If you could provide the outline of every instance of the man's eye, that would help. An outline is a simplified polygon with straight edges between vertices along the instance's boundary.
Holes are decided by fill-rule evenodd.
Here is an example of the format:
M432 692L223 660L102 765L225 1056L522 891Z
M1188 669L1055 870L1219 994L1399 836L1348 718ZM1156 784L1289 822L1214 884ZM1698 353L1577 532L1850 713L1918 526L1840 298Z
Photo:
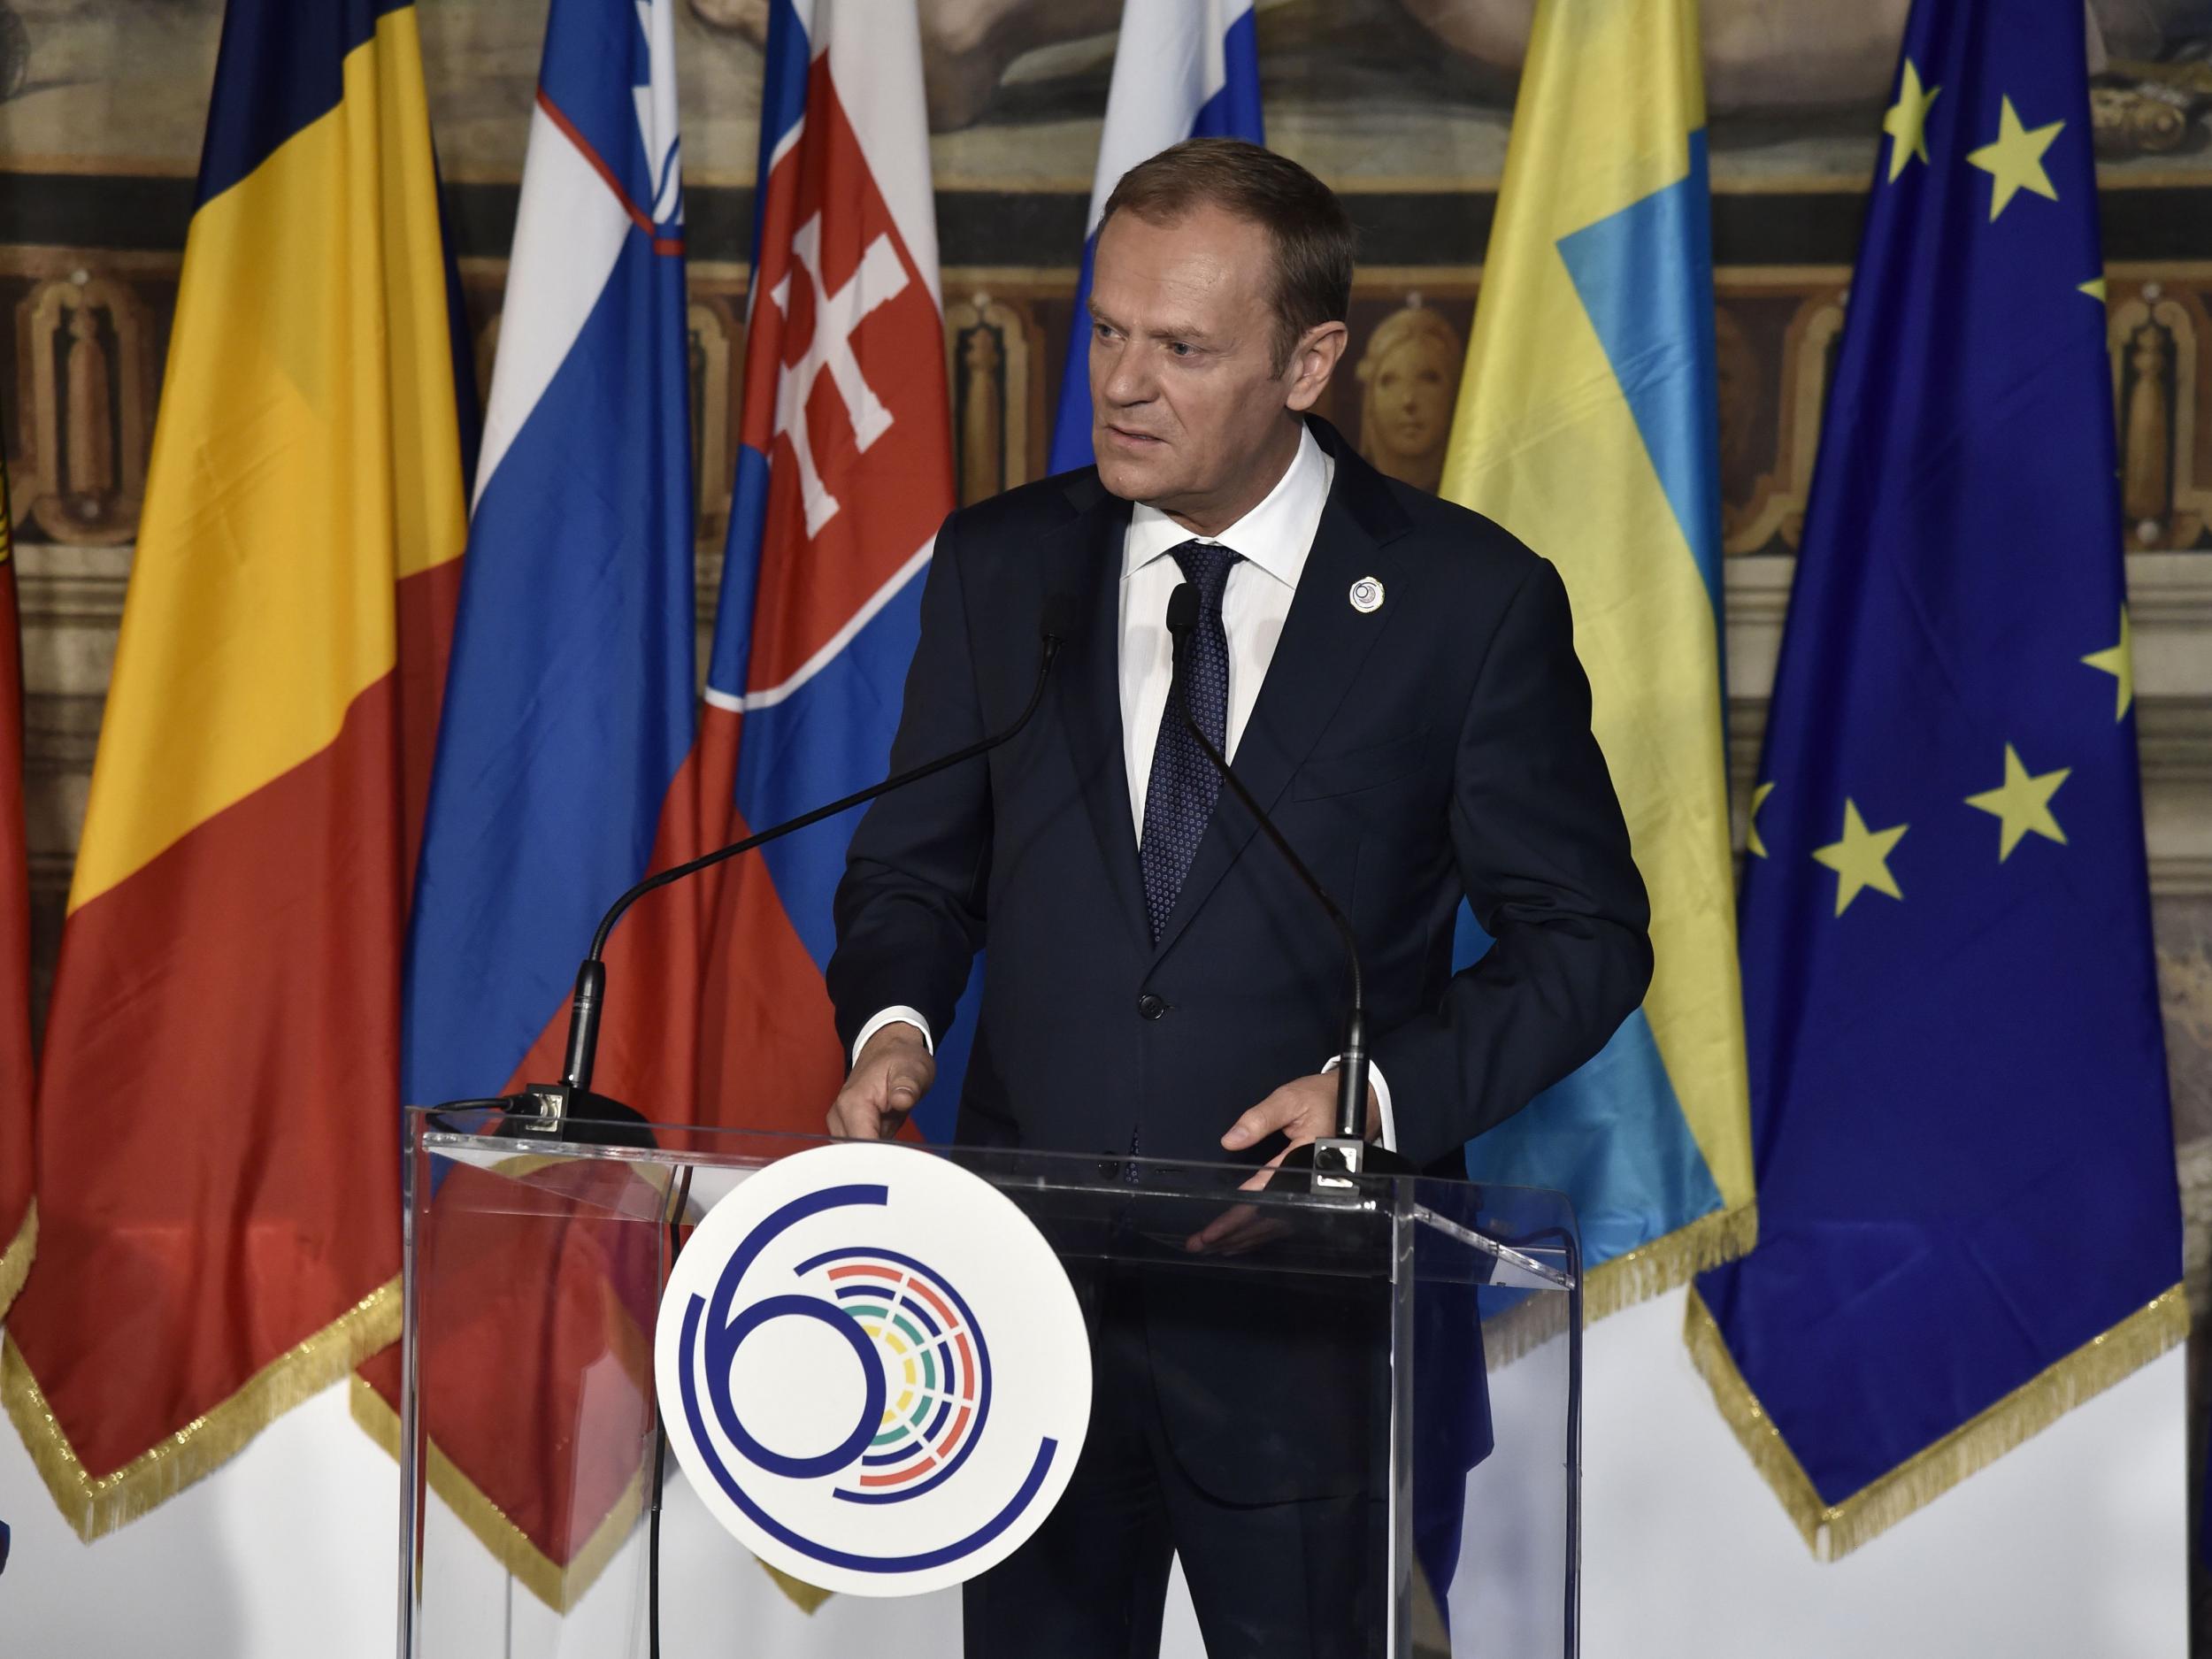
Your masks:
M1110 337L1110 327L1103 322L1094 321L1093 327L1094 338L1103 341Z
M1170 344L1170 350L1179 357L1187 357L1192 355L1193 349L1186 342L1174 342Z

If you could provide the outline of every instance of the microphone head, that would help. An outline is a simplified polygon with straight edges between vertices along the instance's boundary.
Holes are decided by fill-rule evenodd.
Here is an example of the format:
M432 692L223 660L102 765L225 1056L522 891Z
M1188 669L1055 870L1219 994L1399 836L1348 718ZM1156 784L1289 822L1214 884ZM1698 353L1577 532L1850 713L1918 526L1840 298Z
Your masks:
M1171 634L1179 638L1193 630L1197 624L1201 604L1200 595L1194 584L1186 581L1178 586L1171 595L1166 610L1166 626Z
M1079 603L1074 595L1064 590L1048 594L1043 606L1040 628L1041 639L1052 643L1064 643L1072 638L1079 612Z

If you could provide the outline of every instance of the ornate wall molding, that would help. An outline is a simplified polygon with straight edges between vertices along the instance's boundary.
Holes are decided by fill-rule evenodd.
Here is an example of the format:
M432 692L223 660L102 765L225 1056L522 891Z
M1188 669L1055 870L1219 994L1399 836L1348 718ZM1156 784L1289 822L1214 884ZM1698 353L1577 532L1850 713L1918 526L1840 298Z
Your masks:
M18 548L28 699L31 836L37 885L51 894L63 887L79 826L132 553L130 547L26 545ZM2139 729L2154 892L2160 895L2212 895L2212 558L2200 553L2132 553L2127 559L2137 665ZM1724 565L1730 688L1730 772L1739 829L1758 752L1795 562L1786 555L1730 558ZM721 563L720 545L702 542L699 563L701 626L709 626Z
M2131 552L2126 559L2139 695L2151 699L2212 695L2212 557L2189 552ZM1731 697L1763 702L1769 692L1795 567L1793 556L1765 556L1732 558L1723 565Z

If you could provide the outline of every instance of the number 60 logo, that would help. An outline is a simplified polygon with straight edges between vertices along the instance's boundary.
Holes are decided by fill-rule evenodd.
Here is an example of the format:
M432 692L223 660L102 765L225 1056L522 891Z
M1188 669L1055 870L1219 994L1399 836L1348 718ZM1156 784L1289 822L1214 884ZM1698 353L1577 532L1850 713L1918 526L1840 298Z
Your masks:
M1007 1556L1041 1525L1069 1481L1087 1423L1092 1386L1087 1337L1067 1277L1040 1233L1010 1202L979 1178L918 1148L857 1143L810 1149L753 1173L710 1212L680 1256L662 1302L656 1342L657 1396L679 1462L710 1512L762 1560L822 1588L878 1596L917 1594L968 1579Z

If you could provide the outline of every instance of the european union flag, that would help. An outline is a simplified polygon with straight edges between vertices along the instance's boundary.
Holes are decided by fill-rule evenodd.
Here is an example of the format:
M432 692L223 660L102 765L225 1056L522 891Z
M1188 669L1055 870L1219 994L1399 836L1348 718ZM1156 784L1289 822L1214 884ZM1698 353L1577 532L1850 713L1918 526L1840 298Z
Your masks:
M1836 367L1756 788L1740 921L1761 1235L1751 1256L1701 1278L1689 1337L1725 1412L1816 1551L1843 1554L2184 1335L2179 1209L2150 933L2082 13L2078 0L1919 0L1909 23Z

